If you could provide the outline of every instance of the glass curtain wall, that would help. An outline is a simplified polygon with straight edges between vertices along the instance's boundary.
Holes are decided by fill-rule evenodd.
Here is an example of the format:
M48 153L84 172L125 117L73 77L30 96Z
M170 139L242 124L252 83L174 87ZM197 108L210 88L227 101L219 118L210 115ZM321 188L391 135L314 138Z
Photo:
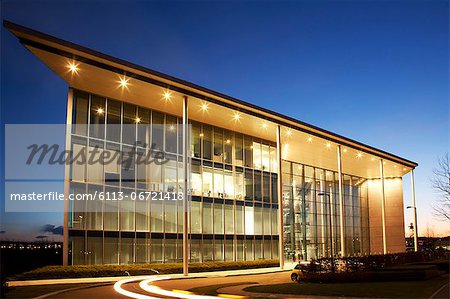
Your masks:
M189 210L190 218L190 261L271 259L278 257L278 218L276 148L274 143L209 125L191 122L191 167L189 191L191 198ZM72 164L70 171L70 191L74 194L90 194L101 192L119 193L131 197L134 192L156 191L171 192L180 192L182 185L182 167L180 119L174 116L75 90L73 108L72 148L74 154L96 150L98 156L107 155L115 158L116 163L85 165ZM69 212L69 233L73 264L98 263L117 264L182 261L182 205L168 201L156 204L152 201L110 200L95 203L95 207L84 201L72 201ZM159 154L168 162L160 165L155 163L142 165L135 162L141 156L154 157ZM121 156L131 162L125 165L119 161Z
M338 175L336 172L282 160L283 216L284 255L287 260L294 261L331 256L331 248L334 256L340 256L340 227ZM347 254L352 255L369 254L369 236L367 194L366 180L362 178L344 175L344 229Z

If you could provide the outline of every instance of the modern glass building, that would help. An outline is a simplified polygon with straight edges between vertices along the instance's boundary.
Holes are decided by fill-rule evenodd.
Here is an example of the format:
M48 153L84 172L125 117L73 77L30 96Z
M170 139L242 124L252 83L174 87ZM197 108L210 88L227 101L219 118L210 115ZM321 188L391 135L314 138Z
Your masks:
M329 256L362 255L405 251L403 194L402 181L405 174L412 173L417 163L300 121L208 89L6 21L5 26L34 54L68 84L67 109L67 147L75 153L96 151L95 156L126 157L133 163L86 163L69 165L66 169L66 194L120 194L127 200L73 201L66 204L64 232L64 264L109 264L223 261L279 259L282 266L285 261L301 260ZM142 195L152 193L162 197L173 196L180 200L143 200ZM163 163L137 163L140 156L163 159Z

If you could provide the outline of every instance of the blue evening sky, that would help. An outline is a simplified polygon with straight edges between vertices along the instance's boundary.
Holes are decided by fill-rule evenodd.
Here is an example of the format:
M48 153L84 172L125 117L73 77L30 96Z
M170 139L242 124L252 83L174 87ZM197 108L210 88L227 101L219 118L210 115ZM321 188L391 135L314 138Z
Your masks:
M204 86L299 119L418 162L416 181L420 232L429 226L437 233L450 235L450 225L433 220L431 205L435 197L428 182L437 159L449 150L449 1L309 1L275 2L265 1L192 2L184 1L14 1L2 0L0 17L97 50ZM9 123L65 123L67 85L20 44L17 39L1 27L1 125ZM0 196L2 238L34 238L43 224L62 225L62 214L4 213L4 194ZM405 205L410 205L410 178L405 176ZM411 222L410 210L406 210L406 223ZM1 155L3 180L3 145Z

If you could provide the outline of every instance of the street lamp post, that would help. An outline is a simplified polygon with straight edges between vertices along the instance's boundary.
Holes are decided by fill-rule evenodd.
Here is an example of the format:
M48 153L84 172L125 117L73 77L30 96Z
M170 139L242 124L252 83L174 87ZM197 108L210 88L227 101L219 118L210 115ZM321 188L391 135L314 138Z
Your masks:
M408 209L412 208L414 212L414 219L413 230L414 236L413 234L414 242L414 251L417 252L418 250L417 230L417 208L414 206L407 206L406 209Z
M331 222L332 218L331 211L332 211L331 206L331 198L330 194L322 192L317 194L320 196L327 196L328 198L329 213L330 233L330 247L331 255L330 253L331 258L331 262L332 272L335 272L334 258L333 245L332 226Z

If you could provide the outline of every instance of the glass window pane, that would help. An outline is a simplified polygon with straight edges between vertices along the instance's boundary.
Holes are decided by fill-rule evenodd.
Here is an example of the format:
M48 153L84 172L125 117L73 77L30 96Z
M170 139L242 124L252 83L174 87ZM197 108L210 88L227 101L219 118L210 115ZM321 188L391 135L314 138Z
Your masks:
M91 96L90 117L90 136L96 138L104 139L105 110L105 99L97 96Z
M214 234L224 234L224 227L223 208L223 204L219 203L215 203L214 206Z
M192 156L196 158L200 158L201 156L201 142L200 144L201 138L200 136L201 132L201 126L200 124L196 122L192 122L191 131L192 145L191 150Z
M165 134L166 139L165 148L166 146L166 151L172 153L177 153L177 119L176 117L167 115L166 118L166 127L165 125L166 131L166 136Z
M117 101L112 100L108 100L107 123L107 131L106 138L111 141L118 142L120 142L121 124L121 103Z
M234 157L236 166L243 166L243 138L242 134L236 133L235 134L235 155Z
M72 132L75 134L86 136L87 134L88 115L88 111L89 95L85 93L79 92L78 91L74 93L74 102L73 121L72 119L73 125Z
M201 135L203 139L203 158L209 160L213 159L212 158L212 127L207 125L203 125L203 131Z
M159 150L163 150L163 146L164 126L164 116L163 114L158 112L152 111L152 145L151 144L152 149Z
M219 128L214 128L214 161L219 162L223 162L223 130Z

